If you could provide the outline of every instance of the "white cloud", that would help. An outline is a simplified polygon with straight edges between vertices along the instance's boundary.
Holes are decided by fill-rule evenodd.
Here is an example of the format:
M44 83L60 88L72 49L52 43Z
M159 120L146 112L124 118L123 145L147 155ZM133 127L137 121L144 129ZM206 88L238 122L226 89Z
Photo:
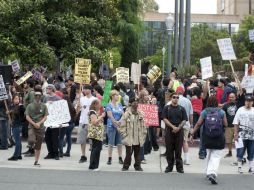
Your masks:
M191 0L191 11L192 13L201 14L216 14L217 12L217 0ZM159 5L159 12L164 13L170 13L168 12L174 13L175 4L175 0L155 0Z

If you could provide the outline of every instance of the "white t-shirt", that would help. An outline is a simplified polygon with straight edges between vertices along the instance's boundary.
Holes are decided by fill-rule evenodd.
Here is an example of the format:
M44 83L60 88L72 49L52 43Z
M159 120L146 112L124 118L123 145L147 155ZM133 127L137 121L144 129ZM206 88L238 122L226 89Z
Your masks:
M84 124L88 124L89 122L88 115L90 106L93 101L97 99L97 98L93 96L89 98L86 96L82 96L80 99L81 112L80 119L79 123L83 125Z
M246 109L243 105L243 107L239 108L234 118L233 124L235 125L239 125L239 137L242 137L240 138L245 139L254 140L254 109L252 106L250 109Z

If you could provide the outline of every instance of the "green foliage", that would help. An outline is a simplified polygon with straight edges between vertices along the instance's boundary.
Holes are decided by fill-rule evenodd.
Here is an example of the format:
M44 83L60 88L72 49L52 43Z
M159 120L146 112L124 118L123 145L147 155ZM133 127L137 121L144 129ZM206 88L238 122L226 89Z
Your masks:
M149 12L158 12L159 8L159 6L156 2L155 0L143 0L143 5L144 11Z
M250 16L246 16L242 22L240 26L239 33L239 35L237 36L241 37L241 42L242 40L245 47L246 47L246 50L251 51L254 49L254 43L251 43L249 39L249 36L248 31L252 29L254 29L254 16L252 15L248 15Z
M187 65L183 67L179 67L178 65L177 69L179 76L184 77L191 77L192 75L196 75L199 69L197 65Z

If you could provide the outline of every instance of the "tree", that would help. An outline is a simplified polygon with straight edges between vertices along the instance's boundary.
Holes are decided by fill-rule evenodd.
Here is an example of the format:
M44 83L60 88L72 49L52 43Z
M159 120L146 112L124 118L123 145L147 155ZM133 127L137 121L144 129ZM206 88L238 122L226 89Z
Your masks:
M142 11L142 5L140 0L135 1L131 0L120 0L119 5L119 9L121 14L121 18L118 22L117 25L116 30L120 37L121 41L121 66L127 67L131 67L130 66L132 62L138 62L139 44L140 35L142 27L142 23L139 16Z
M144 11L149 12L158 12L159 8L159 6L156 2L155 0L143 0L143 7Z

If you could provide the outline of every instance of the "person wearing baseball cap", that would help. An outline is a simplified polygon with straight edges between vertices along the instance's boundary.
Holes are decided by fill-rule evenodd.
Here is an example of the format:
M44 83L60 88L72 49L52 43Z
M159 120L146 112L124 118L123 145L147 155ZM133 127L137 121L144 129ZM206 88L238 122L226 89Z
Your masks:
M245 151L247 148L247 154L248 154L247 158L249 162L249 168L248 172L251 174L254 174L253 164L254 154L254 122L253 117L254 119L253 96L249 94L245 96L245 106L239 108L236 114L233 122L235 129L235 133L234 140L237 142L243 141L243 147L237 149L238 167L238 173L242 174L243 173L242 166L242 162Z

